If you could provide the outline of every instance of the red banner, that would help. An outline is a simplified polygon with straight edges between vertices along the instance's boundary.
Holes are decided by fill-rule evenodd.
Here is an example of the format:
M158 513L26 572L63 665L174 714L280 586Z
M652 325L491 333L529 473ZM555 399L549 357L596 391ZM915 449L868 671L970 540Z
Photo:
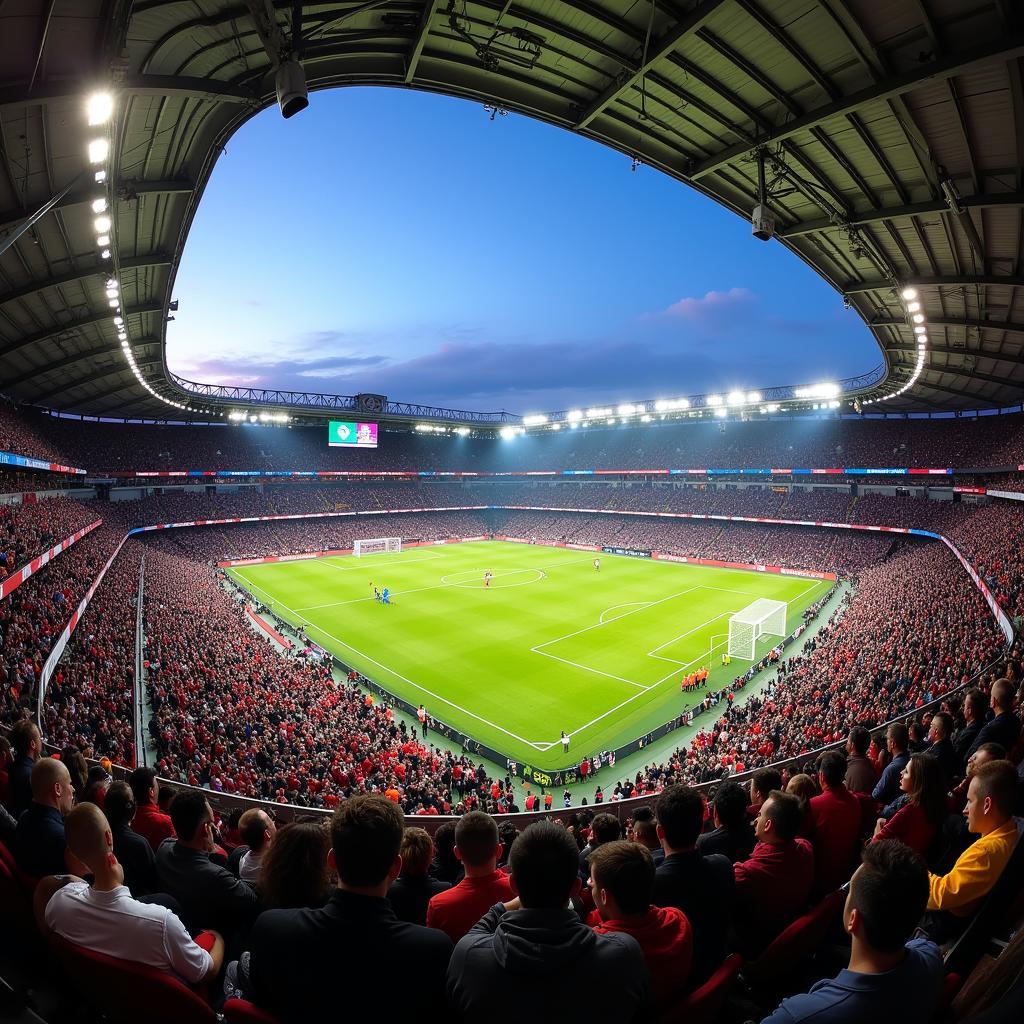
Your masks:
M7 577L0 585L0 601L4 600L12 592L54 558L70 547L100 525L103 520L98 520L83 529L65 539L47 551L39 555Z

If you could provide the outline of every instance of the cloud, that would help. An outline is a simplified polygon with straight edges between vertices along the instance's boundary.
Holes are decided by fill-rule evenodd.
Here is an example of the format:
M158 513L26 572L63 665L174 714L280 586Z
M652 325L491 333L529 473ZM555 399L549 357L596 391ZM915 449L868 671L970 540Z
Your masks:
M726 291L710 290L702 297L685 297L672 304L655 316L694 321L705 321L719 317L723 313L732 314L738 306L751 305L756 299L756 295L747 289L740 287L734 287Z

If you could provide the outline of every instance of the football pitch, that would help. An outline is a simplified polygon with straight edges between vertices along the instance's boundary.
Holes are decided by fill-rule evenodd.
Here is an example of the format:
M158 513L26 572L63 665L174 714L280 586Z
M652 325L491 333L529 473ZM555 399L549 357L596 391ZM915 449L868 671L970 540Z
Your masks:
M622 745L680 714L703 695L679 692L682 675L706 665L711 671L708 685L721 686L750 665L735 657L728 669L721 666L730 616L761 597L788 602L788 630L799 624L803 610L830 589L831 581L600 554L600 571L593 569L594 553L565 548L487 541L411 548L399 553L270 563L228 569L234 579L288 623L305 624L308 636L375 683L515 760L546 770L565 768L583 756ZM394 603L387 607L374 599L373 587L389 588ZM758 658L779 641L766 637L758 645ZM569 754L564 754L559 736L563 730L572 738ZM491 586L485 589L483 573L493 572Z

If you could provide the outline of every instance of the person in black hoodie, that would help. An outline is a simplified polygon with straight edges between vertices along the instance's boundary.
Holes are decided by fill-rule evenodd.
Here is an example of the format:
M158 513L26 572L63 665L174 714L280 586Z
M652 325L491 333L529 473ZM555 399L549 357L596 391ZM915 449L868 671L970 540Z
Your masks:
M255 1002L287 1024L314 1021L391 1019L388 1002L407 992L424 1020L433 1021L445 1018L444 980L453 944L443 932L399 921L386 897L390 884L400 875L404 817L398 805L380 795L361 795L342 800L332 818L329 864L338 873L338 886L324 908L264 911L250 934L248 979Z
M446 976L449 1005L463 1021L529 1021L533 1024L571 1020L578 1017L580 992L601 990L601 999L591 1003L587 1015L590 1022L626 1022L634 1019L650 998L650 979L644 956L635 939L623 933L597 934L582 922L569 901L579 892L578 849L572 837L558 823L543 821L530 824L514 842L509 861L516 900L494 906L457 944Z
M434 851L433 841L426 831L417 827L407 827L403 833L400 851L402 859L401 874L391 883L387 896L398 920L425 926L427 906L432 897L451 888L449 884L432 877L428 873Z

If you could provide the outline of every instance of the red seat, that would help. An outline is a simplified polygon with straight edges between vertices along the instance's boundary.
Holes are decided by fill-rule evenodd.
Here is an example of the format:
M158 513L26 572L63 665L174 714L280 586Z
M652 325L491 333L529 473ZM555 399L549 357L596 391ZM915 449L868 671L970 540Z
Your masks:
M801 962L818 950L824 941L831 925L845 903L845 894L839 890L828 895L817 905L788 926L760 955L757 960L749 963L744 970L744 977L753 985L775 985L800 966Z
M0 855L0 921L4 921L13 930L35 932L31 895L18 876L18 872L8 864L9 853L4 849L5 856Z
M718 1016L736 981L743 963L742 957L737 954L730 954L702 986L671 1004L658 1016L662 1024L711 1024Z
M245 999L231 998L224 1003L223 1011L227 1024L279 1024L278 1018Z
M215 1024L217 1018L212 1008L181 980L156 968L99 953L71 943L52 933L49 940L55 957L77 989L109 1020L129 1024L144 1020L151 1024Z

